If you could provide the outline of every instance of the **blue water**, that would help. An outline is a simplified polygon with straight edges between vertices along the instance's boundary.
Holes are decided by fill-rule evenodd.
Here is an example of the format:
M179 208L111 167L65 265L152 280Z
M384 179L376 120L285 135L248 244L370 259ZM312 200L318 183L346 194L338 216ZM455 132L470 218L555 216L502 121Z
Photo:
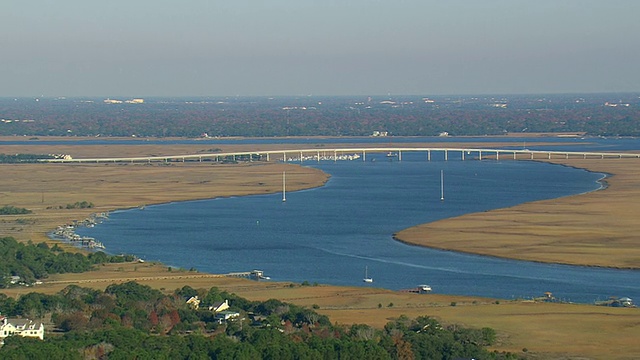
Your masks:
M102 224L93 228L78 229L78 234L94 237L103 242L110 253L133 253L147 260L158 260L170 265L216 273L261 269L274 280L300 282L304 281L340 285L372 286L394 289L408 288L427 283L438 293L482 296L508 299L539 296L548 290L565 301L590 302L614 296L640 297L639 272L535 263L448 252L406 245L393 240L392 235L404 228L449 217L596 190L603 175L561 166L535 162L454 160L444 161L436 156L429 163L424 153L406 153L402 162L388 160L382 155L367 154L367 161L309 163L304 165L319 168L332 175L330 181L322 188L288 193L286 204L281 201L282 194L277 194L206 200L148 206L143 210L116 211ZM445 201L440 201L440 170L444 173ZM371 285L362 283L365 266L375 281Z

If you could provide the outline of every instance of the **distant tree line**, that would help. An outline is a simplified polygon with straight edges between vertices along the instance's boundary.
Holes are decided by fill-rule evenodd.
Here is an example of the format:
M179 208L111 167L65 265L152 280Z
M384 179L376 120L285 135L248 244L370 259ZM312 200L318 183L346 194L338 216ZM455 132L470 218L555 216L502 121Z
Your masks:
M104 104L100 101L89 102L70 99L62 101L22 99L18 101L0 100L0 117L32 120L0 123L0 135L54 136L199 137L204 135L225 137L232 136L264 137L285 136L370 136L375 131L385 131L394 136L436 136L444 131L452 135L499 135L507 133L548 132L578 132L594 135L640 136L640 103L637 94L593 94L589 95L541 95L498 97L436 97L432 99L416 96L397 97L391 100L378 97L371 100L361 97L303 98L238 98L202 99L198 102L178 99L152 99L142 104Z
M10 316L50 316L61 335L47 334L44 341L18 337L8 338L4 347L0 348L0 358L59 359L324 359L449 359L464 358L487 359L517 359L517 355L485 350L496 341L496 333L490 328L474 329L457 326L444 326L434 319L424 316L412 320L403 316L390 322L381 330L365 325L340 326L331 324L328 318L309 309L275 300L254 302L215 288L196 290L187 286L168 294L134 282L114 284L101 291L71 285L55 295L32 293L13 299L0 294L0 307ZM220 322L214 317L214 313L202 305L198 310L185 303L187 298L200 294L204 305L219 299L228 300L232 310L242 315L234 321Z
M4 154L0 154L0 163L34 163L39 161L39 159L51 159L55 157L51 155L39 154L18 154L12 155Z
M116 256L108 255L103 252L97 252L86 255L79 253L65 252L56 244L51 248L45 243L36 244L19 242L11 237L2 237L0 241L0 288L10 287L10 276L18 276L23 284L32 284L37 280L47 278L50 274L67 273L78 273L91 270L93 266L97 264L117 262L133 261L134 257L130 255L120 255ZM0 306L0 311L7 311Z

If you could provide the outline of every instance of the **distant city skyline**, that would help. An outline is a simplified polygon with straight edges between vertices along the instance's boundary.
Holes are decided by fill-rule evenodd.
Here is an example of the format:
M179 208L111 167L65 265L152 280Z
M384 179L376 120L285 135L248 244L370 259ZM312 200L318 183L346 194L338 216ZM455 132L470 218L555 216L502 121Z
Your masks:
M92 2L69 0L63 2L10 0L0 3L0 97L42 96L143 97L182 96L228 96L373 95L520 94L640 92L640 43L639 0L550 0L530 1L508 0L456 0L452 1L408 0L387 1L379 0L277 0L266 2L242 0L193 0L182 2L159 0Z

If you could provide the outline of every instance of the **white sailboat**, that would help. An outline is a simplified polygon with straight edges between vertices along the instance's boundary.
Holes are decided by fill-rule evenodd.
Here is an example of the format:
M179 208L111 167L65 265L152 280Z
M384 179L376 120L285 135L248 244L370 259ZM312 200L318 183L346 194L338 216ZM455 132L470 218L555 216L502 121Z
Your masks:
M368 267L365 266L365 275L363 279L363 282L368 283L373 283L373 279L372 278L368 276Z
M284 170L283 172L283 177L282 181L283 181L282 202L286 202L286 176Z
M443 170L441 170L441 199L439 200L444 201L444 193L443 176Z

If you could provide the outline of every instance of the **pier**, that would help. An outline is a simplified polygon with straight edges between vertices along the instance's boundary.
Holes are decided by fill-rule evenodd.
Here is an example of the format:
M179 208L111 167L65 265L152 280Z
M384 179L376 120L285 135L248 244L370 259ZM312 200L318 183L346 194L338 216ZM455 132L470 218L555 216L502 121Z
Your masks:
M270 280L270 277L264 275L264 272L261 270L251 270L253 271L243 272L233 272L225 274L225 276L230 277L245 278L249 278L255 280Z

